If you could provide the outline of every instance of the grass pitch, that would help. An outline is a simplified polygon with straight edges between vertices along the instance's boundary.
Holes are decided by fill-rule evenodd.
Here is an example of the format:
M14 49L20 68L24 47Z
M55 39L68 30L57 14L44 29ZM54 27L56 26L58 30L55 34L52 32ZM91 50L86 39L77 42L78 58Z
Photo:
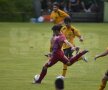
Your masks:
M62 63L58 62L57 64L50 68L49 69L47 74L41 85L36 85L32 84L32 81L35 74L39 74L41 70L43 65L47 60L47 58L43 55L46 54L49 50L49 41L52 34L51 28L53 24L47 23L39 23L35 24L27 23L0 23L0 90L55 90L54 85L54 83L56 76L61 74L62 68ZM81 47L83 49L87 48L90 52L85 56L88 58L88 63L83 62L85 61L80 61L74 64L68 68L68 70L65 81L65 90L98 90L99 86L101 82L101 79L104 74L104 73L108 68L108 58L107 56L96 60L94 62L93 57L97 54L105 50L108 45L108 24L106 23L73 23L73 24L76 28L80 30L81 33L84 37L84 43L80 43L77 38L75 41L76 45ZM105 89L106 90L108 90L108 84Z

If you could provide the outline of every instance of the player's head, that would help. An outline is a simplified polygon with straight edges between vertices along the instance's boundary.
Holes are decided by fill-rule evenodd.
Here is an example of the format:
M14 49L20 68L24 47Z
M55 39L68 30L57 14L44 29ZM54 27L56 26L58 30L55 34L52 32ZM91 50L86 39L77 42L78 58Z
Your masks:
M53 5L53 11L55 11L56 12L59 8L59 4L56 2L54 2Z
M62 27L62 25L54 25L52 28L54 34L59 34Z
M71 18L70 17L66 17L64 20L65 25L68 26L69 26L71 22Z
M64 80L60 78L57 78L55 81L55 86L56 90L64 90Z

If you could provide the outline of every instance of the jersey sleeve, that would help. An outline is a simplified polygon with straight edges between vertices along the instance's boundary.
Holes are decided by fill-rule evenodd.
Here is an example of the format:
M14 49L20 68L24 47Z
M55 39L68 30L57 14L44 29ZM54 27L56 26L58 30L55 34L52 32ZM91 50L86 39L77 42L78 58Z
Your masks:
M72 27L74 30L74 35L78 37L82 36L81 35L79 31L74 27Z
M69 17L69 16L66 12L59 10L59 13L61 17Z
M67 38L63 35L62 34L61 40L63 43L66 39Z
M55 19L55 16L53 11L52 10L50 17L51 19Z

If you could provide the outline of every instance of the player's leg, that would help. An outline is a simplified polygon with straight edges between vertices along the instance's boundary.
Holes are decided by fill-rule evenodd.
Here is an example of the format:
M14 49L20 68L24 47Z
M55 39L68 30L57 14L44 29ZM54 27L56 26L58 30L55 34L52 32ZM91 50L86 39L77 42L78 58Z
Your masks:
M70 49L72 48L68 48L63 50L66 57L70 58L71 56L72 58L72 52L74 52ZM65 77L67 72L67 65L65 64L63 64L63 68L62 75L63 76Z
M80 52L76 55L71 58L70 59L70 64L68 62L68 65L70 65L74 63L78 61L78 59L88 52L88 50L84 50Z
M62 76L64 76L65 78L67 70L67 65L65 64L63 64ZM65 55L66 56L68 57L68 49L65 49L63 50Z
M84 55L78 59L78 61L82 60L86 62L87 62L87 59ZM79 46L76 50L76 55L79 51Z
M99 88L99 90L104 90L104 89L106 86L108 79L108 71L104 74L106 75L102 78L102 82Z
M87 58L84 56L83 56L79 58L78 61L83 60L84 62L88 62Z
M56 58L57 57L51 57L51 58L43 67L38 80L34 82L37 83L41 83L41 82L46 75L47 73L47 69L52 66L56 63L58 62Z
M65 77L67 72L67 65L65 64L63 64L63 67L62 76Z
M34 82L37 83L41 83L41 82L47 73L47 71L48 67L46 65L44 66L43 67L38 80Z
M76 60L77 62L79 58L88 52L88 50L84 50L80 52L76 55L69 59L64 55L63 54L61 58L61 62L62 62L68 66L69 66L76 62Z

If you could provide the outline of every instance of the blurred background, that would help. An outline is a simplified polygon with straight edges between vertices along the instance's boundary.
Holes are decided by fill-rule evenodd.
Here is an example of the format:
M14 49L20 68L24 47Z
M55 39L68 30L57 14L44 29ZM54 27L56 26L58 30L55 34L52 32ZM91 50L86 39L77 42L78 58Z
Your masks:
M37 20L40 16L44 17L44 21L46 22L50 21L50 14L52 10L52 5L54 2L58 2L60 6L60 10L61 9L68 13L71 17L73 22L108 22L108 0L0 0L0 22L31 22L38 22Z

